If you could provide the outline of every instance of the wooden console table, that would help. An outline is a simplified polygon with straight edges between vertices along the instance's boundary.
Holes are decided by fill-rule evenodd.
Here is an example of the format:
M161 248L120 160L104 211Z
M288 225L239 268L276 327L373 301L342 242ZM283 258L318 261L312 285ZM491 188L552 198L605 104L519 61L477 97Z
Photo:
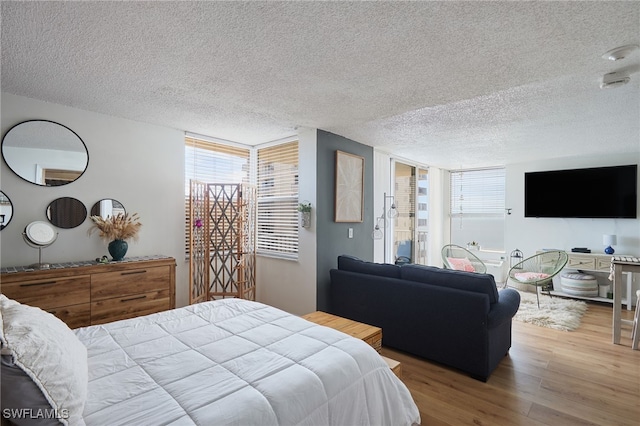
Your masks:
M588 272L596 272L609 274L611 270L611 262L613 255L602 254L580 253L567 252L569 259L564 269L573 269ZM625 270L624 272L627 274L626 289L627 297L624 301L621 296L621 290L618 291L619 297L616 303L627 305L627 310L632 310L633 297L631 297L632 283L632 274ZM614 303L614 300L599 296L589 297L579 296L565 293L561 290L554 290L550 293L554 295L577 299L589 300L608 303ZM621 277L618 283L621 285Z
M633 324L633 321L621 319L621 296L622 274L624 272L628 272L630 277L634 273L640 273L640 262L629 262L617 260L612 260L613 272L613 337L612 339L614 344L620 344L621 330L621 325L623 322L627 324ZM628 299L632 299L631 295L627 294Z
M61 319L71 328L87 326L140 316L175 308L175 271L176 263L174 258L163 256L128 257L121 261L103 264L92 261L71 262L52 264L50 268L37 270L27 267L5 267L0 270L1 292L6 296L19 302L46 310Z

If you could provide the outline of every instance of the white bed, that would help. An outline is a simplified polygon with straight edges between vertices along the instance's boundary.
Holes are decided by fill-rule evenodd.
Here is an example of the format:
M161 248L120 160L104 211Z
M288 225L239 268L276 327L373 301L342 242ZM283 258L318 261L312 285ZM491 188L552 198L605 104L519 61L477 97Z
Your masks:
M227 299L199 304L134 319L78 329L73 332L87 348L88 370L88 387L83 416L86 425L261 425L411 425L420 423L419 412L407 388L390 370L375 350L365 343L335 330L315 324L267 305L238 299Z

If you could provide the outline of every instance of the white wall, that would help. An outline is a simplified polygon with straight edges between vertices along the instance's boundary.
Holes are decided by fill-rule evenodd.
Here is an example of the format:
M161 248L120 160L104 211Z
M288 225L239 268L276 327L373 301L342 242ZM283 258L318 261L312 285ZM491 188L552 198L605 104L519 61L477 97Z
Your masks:
M435 167L429 167L429 204L428 208L429 212L428 241L428 265L442 267L441 248L448 242L449 230L449 221L448 213L449 207L448 172L442 169Z
M505 241L505 249L507 253L516 248L522 250L525 256L533 255L537 250L545 248L555 248L569 251L574 247L588 247L595 253L603 253L602 234L617 234L618 244L614 248L618 254L640 255L640 219L624 219L524 218L524 173L534 171L634 164L640 164L640 153L631 154L605 157L601 156L593 158L581 157L559 159L542 162L536 162L507 165L506 170L506 207L513 209L512 214L506 216ZM570 189L567 190L567 197L571 197Z
M384 206L384 194L391 194L391 157L388 153L374 149L373 155L374 161L374 189L373 212L375 217L379 217L383 214ZM373 262L384 263L384 239L373 240L374 248L374 255ZM387 252L390 252L391 243L391 232L385 231L382 220L380 224L382 233L387 232Z
M262 256L258 256L256 270L257 300L294 314L300 315L315 311L317 298L316 287L317 268L316 262L316 183L317 133L316 129L303 129L298 132L299 148L299 200L312 202L311 221L311 228L300 228L299 235L299 256L296 261L279 259Z
M3 162L0 175L0 188L13 202L14 216L10 224L0 234L0 266L18 266L38 262L38 252L23 241L21 233L27 224L36 220L46 220L45 208L54 199L65 196L77 198L90 210L94 203L103 198L112 198L122 202L129 213L138 212L143 225L137 242L130 242L127 256L161 254L175 257L177 261L176 298L178 307L188 304L188 265L184 260L184 133L179 130L146 124L9 94L2 93L1 122L3 135L14 125L25 120L38 119L50 120L67 126L82 138L89 151L89 162L87 170L77 181L60 187L43 187L28 183L15 175ZM95 234L87 236L91 223L88 217L83 224L73 229L58 229L58 240L50 247L43 249L43 261L60 262L91 259L107 254L106 244Z
M568 251L575 247L588 247L592 253L603 254L602 234L616 234L618 244L614 247L616 254L640 256L640 219L587 219L565 218L524 218L524 173L534 171L623 165L628 164L640 164L640 152L627 155L617 155L593 157L578 157L536 162L513 164L506 167L506 207L513 209L512 214L506 216L505 235L505 249L508 263L509 253L516 248L520 249L527 258L541 249L558 249ZM598 281L604 284L609 283L605 274L598 274ZM638 288L640 279L636 273L634 288ZM566 197L571 197L569 190Z

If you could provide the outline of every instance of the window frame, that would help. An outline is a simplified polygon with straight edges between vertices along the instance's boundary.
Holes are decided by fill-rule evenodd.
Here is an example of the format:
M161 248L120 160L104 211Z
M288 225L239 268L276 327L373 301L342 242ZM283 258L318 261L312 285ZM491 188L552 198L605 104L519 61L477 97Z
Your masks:
M257 213L256 246L257 255L286 259L298 259L299 251L299 224L298 215L299 193L299 141L297 137L255 147L255 172ZM274 231L274 227L281 227L279 232Z

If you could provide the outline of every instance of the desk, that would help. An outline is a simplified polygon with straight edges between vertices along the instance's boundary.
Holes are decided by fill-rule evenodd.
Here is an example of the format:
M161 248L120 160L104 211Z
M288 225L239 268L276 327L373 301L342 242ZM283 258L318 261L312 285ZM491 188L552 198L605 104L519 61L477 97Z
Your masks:
M621 319L621 297L622 275L623 272L634 273L640 273L640 263L636 262L628 262L616 260L612 260L613 274L613 344L620 344L621 330L621 325L623 322L627 324L632 324L634 321L626 320ZM630 300L632 295L627 295Z

